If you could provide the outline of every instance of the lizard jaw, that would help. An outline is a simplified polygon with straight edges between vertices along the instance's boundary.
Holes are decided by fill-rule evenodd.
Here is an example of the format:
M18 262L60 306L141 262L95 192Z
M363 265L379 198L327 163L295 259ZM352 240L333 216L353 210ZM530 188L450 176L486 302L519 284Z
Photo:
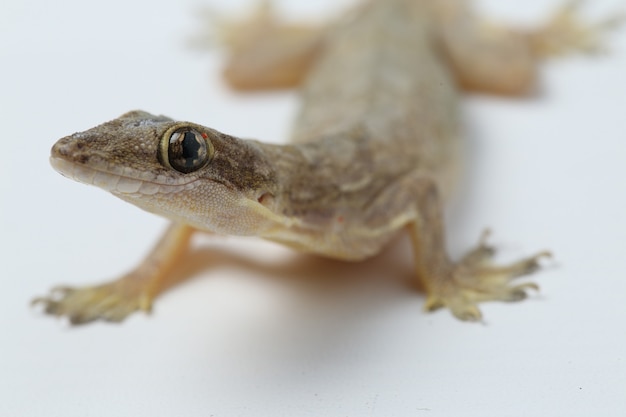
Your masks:
M94 185L106 191L118 194L126 195L135 194L144 195L167 194L182 191L193 186L193 182L185 184L179 184L175 185L163 184L145 180L141 180L100 170L90 167L69 161L63 158L51 156L50 163L54 169L62 175L78 182L90 185Z

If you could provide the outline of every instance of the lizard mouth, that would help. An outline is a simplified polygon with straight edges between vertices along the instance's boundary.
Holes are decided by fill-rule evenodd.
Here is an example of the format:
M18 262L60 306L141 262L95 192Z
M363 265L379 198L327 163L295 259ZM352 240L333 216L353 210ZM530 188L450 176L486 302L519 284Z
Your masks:
M119 174L117 174L75 163L59 157L51 156L50 163L54 169L62 175L81 183L89 185L93 185L115 194L137 194L144 195L167 194L181 191L193 187L193 181L185 184L164 184L146 180L142 180Z

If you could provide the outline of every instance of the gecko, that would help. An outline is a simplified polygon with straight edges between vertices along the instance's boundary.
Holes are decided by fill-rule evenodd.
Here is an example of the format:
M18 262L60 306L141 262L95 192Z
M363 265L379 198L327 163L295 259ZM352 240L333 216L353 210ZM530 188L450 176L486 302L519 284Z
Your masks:
M446 249L444 208L459 176L464 153L459 98L467 91L512 96L528 96L536 84L538 64L546 58L577 51L594 51L601 46L601 34L617 22L613 17L593 24L581 21L575 4L567 4L537 29L523 30L485 20L473 10L469 1L451 0L365 0L328 25L313 26L284 23L266 5L247 18L223 23L219 30L230 55L224 70L225 80L237 90L297 87L302 101L289 143L279 145L239 138L202 125L135 110L88 130L62 138L51 149L50 165L66 177L101 188L126 201L172 221L151 252L135 269L113 281L88 287L56 287L46 296L33 299L49 315L66 317L72 325L102 320L119 323L135 311L151 312L154 299L173 284L167 279L188 250L192 236L198 232L257 237L283 244L302 252L348 261L360 261L376 255L399 233L410 234L416 281L426 294L425 311L446 308L460 320L479 321L482 315L478 304L489 301L520 301L539 287L533 282L512 281L541 269L547 250L502 266L494 262L494 247L487 243L486 234L460 259L452 260Z

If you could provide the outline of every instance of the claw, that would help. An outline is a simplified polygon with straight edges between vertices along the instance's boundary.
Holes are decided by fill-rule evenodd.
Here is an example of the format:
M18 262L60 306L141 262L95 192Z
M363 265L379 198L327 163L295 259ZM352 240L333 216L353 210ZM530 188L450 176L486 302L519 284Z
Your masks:
M482 314L478 308L474 305L469 305L458 309L452 308L453 315L463 321L467 321L476 322L482 320Z
M507 302L512 302L521 301L528 298L528 290L539 291L540 287L536 284L531 282L517 285L508 289L502 296L500 300Z
M478 246L481 247L486 247L490 246L487 243L488 239L490 238L492 234L492 230L489 228L485 228L487 229L484 229L479 238Z
M424 310L429 312L437 310L444 307L445 303L441 302L443 301L437 297L430 295L429 294L426 301L424 306Z
M478 240L478 244L475 249L468 252L459 263L469 268L476 268L489 261L495 254L495 248L487 243L488 240L491 235L491 230L487 228L482 233Z
M147 296L148 295L143 295L140 297L139 304L139 309L144 312L148 314L152 313L152 298Z
M76 290L72 287L60 285L53 287L50 291L51 298L52 297L63 297Z
M527 260L528 266L525 272L521 273L519 276L527 275L535 272L541 268L540 260L545 258L546 259L550 259L554 257L550 251L543 251L538 253Z

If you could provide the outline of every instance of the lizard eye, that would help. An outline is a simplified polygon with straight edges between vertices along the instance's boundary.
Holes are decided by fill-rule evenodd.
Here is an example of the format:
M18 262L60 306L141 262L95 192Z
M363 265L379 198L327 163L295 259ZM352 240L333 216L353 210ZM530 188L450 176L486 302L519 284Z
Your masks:
M196 171L206 165L211 158L213 153L213 148L206 135L188 127L184 127L173 131L164 142L165 148L162 157L173 169L183 173L188 173Z

